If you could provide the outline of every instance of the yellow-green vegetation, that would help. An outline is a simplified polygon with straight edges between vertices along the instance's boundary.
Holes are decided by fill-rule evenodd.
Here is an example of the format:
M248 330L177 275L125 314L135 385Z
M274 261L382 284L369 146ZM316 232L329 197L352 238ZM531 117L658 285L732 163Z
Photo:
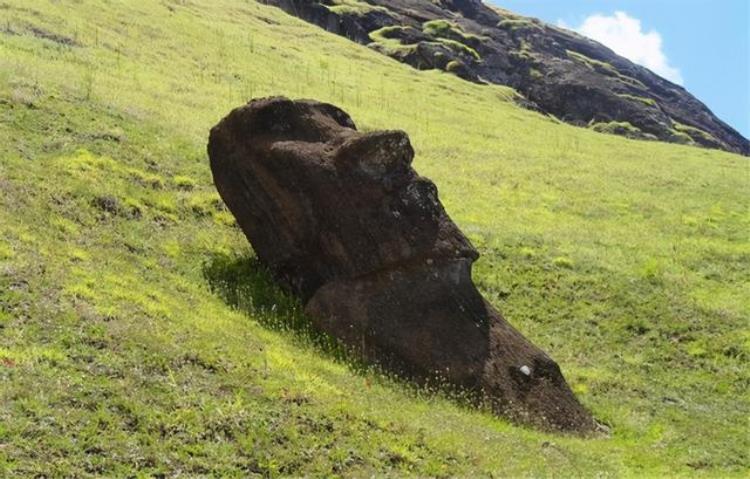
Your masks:
M451 60L446 66L446 71L451 72L455 72L459 70L463 67L463 65L460 61L456 60Z
M327 7L330 11L341 14L356 15L363 15L369 12L373 11L388 12L388 9L381 6L372 5L362 0L333 0L333 4Z
M419 71L255 2L218 0L144 2L4 0L0 38L0 477L131 477L366 476L563 477L744 476L749 468L748 401L750 226L747 157L679 145L634 141L560 124L514 105L511 89L470 83L439 72ZM447 210L483 254L473 273L483 293L528 337L556 358L583 403L611 430L611 437L581 438L551 435L518 427L430 391L414 389L345 358L327 339L312 334L297 302L275 289L214 191L205 151L208 130L228 111L252 97L280 94L331 101L350 112L361 129L406 129L416 149L415 168L436 182Z
M456 35L463 35L463 33L455 23L440 19L427 21L423 25L423 32L428 35L436 37L450 37Z
M449 39L444 38L440 38L436 43L441 44L449 48L458 54L464 54L472 57L476 60L480 60L481 58L480 54L473 48L457 41Z
M517 53L524 58L528 60L533 58L533 49L530 43L524 39L520 39L520 48Z
M437 38L446 38L455 40L464 43L480 42L484 37L464 32L460 26L452 22L445 20L439 19L425 22L422 27L424 34Z
M627 94L618 94L618 96L625 99L639 102L645 105L654 107L657 105L656 101L650 98L635 95Z
M369 34L370 39L376 44L386 50L385 53L389 54L395 51L407 51L415 48L417 45L403 44L397 33L412 27L394 26L387 26L371 32Z
M570 50L566 50L568 57L575 61L582 63L592 70L616 78L622 82L629 85L641 87L645 89L645 85L639 80L623 74L609 63L594 59L575 51ZM640 98L630 95L626 95L632 97L631 99ZM650 99L644 98L642 100L648 100Z
M472 45L482 40L479 36L465 33L460 27L454 23L444 20L439 19L425 22L422 27L423 33L434 39L453 50L457 53L464 54L474 57L475 60L480 60L481 56Z
M615 134L625 136L630 138L649 139L656 140L657 138L653 135L644 132L629 122L624 122L612 121L610 122L597 122L599 123L592 122L589 126L591 129L600 133Z
M537 69L533 68L529 68L529 74L532 79L538 80L544 77L543 73Z
M700 138L708 142L719 143L715 137L709 133L699 128L694 127L677 122L673 120L673 129L677 132L687 134L691 139Z
M579 62L584 64L591 69L613 76L620 74L613 66L608 63L596 60L578 52L570 50L566 50L568 57Z
M473 57L476 61L481 59L479 54L475 49L461 41L455 40L455 38L463 39L467 39L471 37L478 38L473 36L465 35L455 26L445 21L434 21L425 23L425 32L435 40L431 43L435 45L442 45L449 48L458 54L463 54ZM387 26L369 33L370 39L381 48L384 49L386 54L390 54L401 51L407 51L416 48L418 44L404 44L399 37L399 33L405 30L413 29L412 27L396 26ZM453 35L448 35L448 31L453 32Z
M539 20L533 18L521 17L512 17L510 18L506 18L500 21L497 25L498 28L506 29L511 31L522 30L543 30L544 28Z
M692 136L685 131L681 131L675 128L671 129L671 141L681 144L686 145L695 145L696 143Z

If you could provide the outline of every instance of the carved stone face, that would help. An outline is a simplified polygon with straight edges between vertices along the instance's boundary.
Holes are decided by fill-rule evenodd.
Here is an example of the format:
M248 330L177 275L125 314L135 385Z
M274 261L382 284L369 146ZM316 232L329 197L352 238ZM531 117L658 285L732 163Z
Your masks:
M594 423L587 411L578 403L555 363L514 329L482 297L471 280L471 267L478 254L447 215L439 201L435 185L412 170L413 150L406 134L398 130L360 134L347 114L333 106L316 102L272 98L251 102L234 111L212 130L208 148L216 186L260 258L282 282L302 298L316 328L331 334L365 357L418 381L426 383L437 376L488 401L497 413L547 428L588 431Z
M312 102L293 102L281 97L252 102L234 111L212 131L210 144L212 167L220 193L232 211L244 211L236 218L260 257L279 277L304 297L308 297L325 282L334 278L355 277L396 265L429 258L462 257L476 259L475 250L448 217L437 198L437 190L432 182L417 175L411 167L414 152L407 135L399 130L364 134L357 131L349 116L334 106ZM233 178L226 178L227 171L233 171Z

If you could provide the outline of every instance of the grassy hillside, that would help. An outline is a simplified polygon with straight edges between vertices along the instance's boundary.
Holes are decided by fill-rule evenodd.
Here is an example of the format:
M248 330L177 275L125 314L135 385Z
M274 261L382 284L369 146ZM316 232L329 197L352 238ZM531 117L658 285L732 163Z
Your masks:
M4 0L0 5L0 477L27 477L304 475L561 476L744 475L748 467L750 269L748 159L710 150L623 139L567 126L513 106L511 90L467 83L447 74L417 71L249 0L76 1ZM298 305L273 287L213 189L205 151L208 129L232 108L252 97L275 94L335 102L350 113L361 129L399 128L408 131L417 150L416 169L436 182L446 208L482 253L474 275L484 294L530 339L557 359L581 401L612 429L611 436L589 439L550 435L520 428L429 391L416 390L347 361L324 339L309 333Z

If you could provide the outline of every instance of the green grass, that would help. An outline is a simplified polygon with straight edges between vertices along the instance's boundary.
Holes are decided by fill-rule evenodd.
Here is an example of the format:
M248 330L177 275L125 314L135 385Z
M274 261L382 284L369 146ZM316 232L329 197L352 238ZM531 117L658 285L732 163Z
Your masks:
M422 29L425 34L435 37L448 37L461 34L463 33L455 23L440 19L424 22Z
M463 54L472 57L477 61L481 60L481 56L475 49L457 41L449 39L443 38L439 38L436 43L441 44L449 48L458 54Z
M462 62L461 62L457 60L451 60L451 61L447 63L445 70L449 72L454 72L460 70L463 66Z
M254 2L215 0L140 2L5 0L0 49L0 477L301 476L502 476L564 477L745 476L748 466L750 266L747 159L727 153L664 143L632 141L558 123L515 106L511 89L472 84L439 72L421 72ZM296 302L273 287L213 189L205 151L208 129L232 108L253 97L275 94L322 99L344 107L362 129L400 128L409 132L417 153L415 169L436 181L445 207L482 253L473 273L482 291L524 334L555 357L584 404L613 429L611 437L590 439L550 435L516 426L431 391L414 389L351 361L329 340L312 333Z
M617 96L625 99L639 102L647 106L655 107L657 105L656 101L650 98L635 95L627 94L618 94Z
M497 23L497 28L506 29L514 32L518 30L522 31L531 30L535 30L542 31L544 28L539 20L526 17L514 17L510 18L506 18Z
M426 22L425 27L425 32L432 36L435 40L432 44L442 45L452 50L457 54L461 54L472 57L477 61L481 59L479 53L473 48L459 41L446 37L446 29L453 28L446 22L434 21L436 22ZM403 44L396 34L401 31L412 28L413 27L393 26L386 26L369 33L370 39L380 47L384 49L386 54L391 54L398 51L407 51L416 48L418 44ZM454 38L460 38L465 39L470 37L465 36L456 29ZM445 28L442 23L448 24L450 26Z
M603 133L621 135L629 138L638 139L649 139L656 140L655 136L644 132L637 127L628 122L622 122L613 121L609 122L590 123L589 128L596 132Z
M565 51L570 58L586 65L593 70L608 74L611 76L615 76L619 74L615 67L608 63L593 59L583 54L570 50Z
M690 145L692 146L696 144L694 139L688 132L680 130L674 127L671 131L671 140L677 143L685 145Z
M438 19L429 21L423 23L422 30L426 35L436 38L443 38L455 40L455 41L469 45L481 41L485 38L480 36L464 32L460 26L452 22L445 20Z
M686 134L693 139L699 138L705 141L714 143L718 144L719 143L715 137L709 133L701 129L688 125L682 124L678 122L673 122L673 130L680 133Z
M404 52L415 49L417 44L403 44L400 38L398 38L397 33L412 27L392 26L387 26L371 32L369 34L370 39L377 45L384 50L385 54L390 55L399 51Z
M646 90L646 86L639 80L623 74L612 65L608 63L591 58L581 53L570 50L566 50L568 57L577 62L582 63L590 69L617 79L621 82L628 85L640 87ZM644 103L647 103L650 99L625 94L619 96L630 97L630 99L636 99Z
M533 68L529 68L529 75L532 79L537 80L544 78L544 74L540 71L539 70L532 67Z
M375 11L386 13L389 11L387 8L379 6L375 6L360 0L334 0L332 5L326 7L331 11L339 14L354 15L363 15L370 12Z

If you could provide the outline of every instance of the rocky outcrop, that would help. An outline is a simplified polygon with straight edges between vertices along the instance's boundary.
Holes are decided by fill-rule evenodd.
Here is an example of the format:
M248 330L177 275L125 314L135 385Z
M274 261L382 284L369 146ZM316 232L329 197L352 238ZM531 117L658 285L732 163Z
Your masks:
M576 400L555 362L516 331L480 294L471 280L471 267L479 254L444 211L433 183L417 174L411 166L414 153L407 135L403 131L358 132L351 118L336 106L312 101L292 101L281 97L256 100L233 111L211 130L208 148L215 185L258 255L279 282L301 298L316 327L342 340L365 358L419 382L446 381L491 404L494 411L518 421L556 430L588 432L596 425L588 412Z
M750 155L750 142L716 116L704 105L684 89L619 56L601 44L566 30L486 5L479 0L262 0L330 31L347 37L419 69L438 69L453 73L469 81L509 85L524 96L519 103L555 116L569 123L602 131L631 137L700 145Z

